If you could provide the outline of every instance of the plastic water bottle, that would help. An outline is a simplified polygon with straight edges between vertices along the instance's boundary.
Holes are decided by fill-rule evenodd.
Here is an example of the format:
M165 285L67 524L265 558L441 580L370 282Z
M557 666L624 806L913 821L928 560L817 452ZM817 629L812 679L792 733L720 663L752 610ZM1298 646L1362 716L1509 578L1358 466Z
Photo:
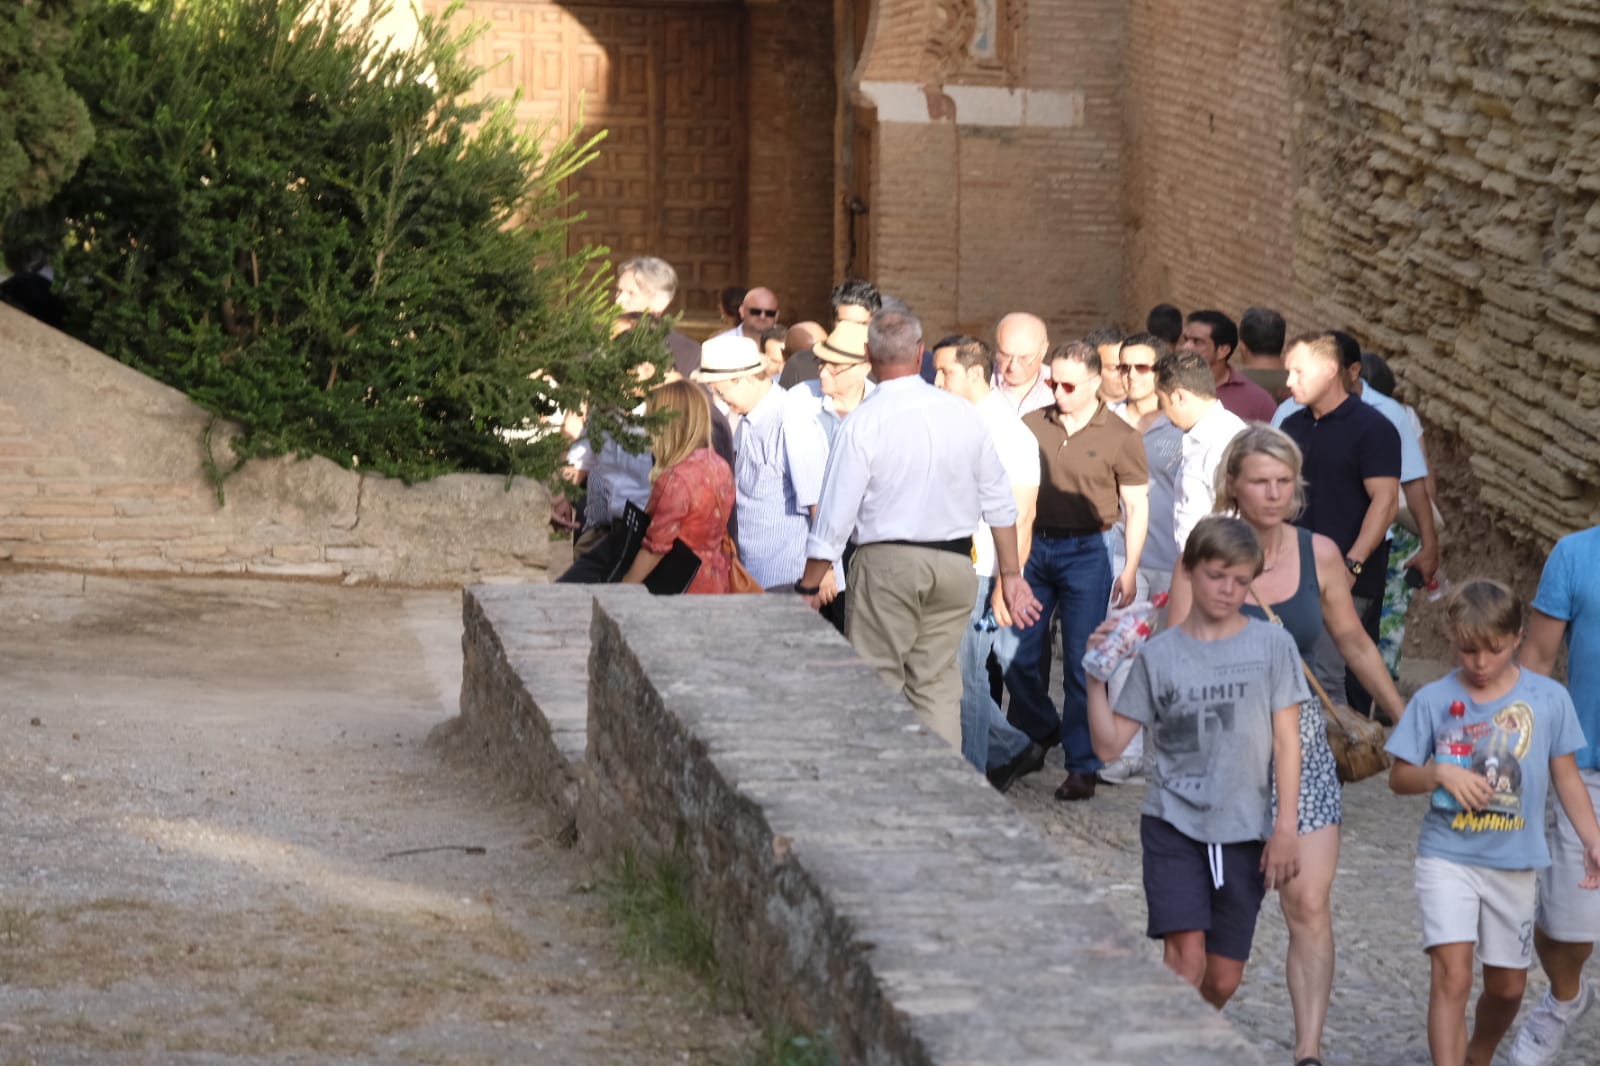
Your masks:
M1116 626L1099 646L1087 649L1081 663L1087 674L1101 681L1108 680L1122 661L1132 656L1154 631L1154 614L1166 606L1169 596L1165 593L1158 593L1148 601L1141 601L1130 606L1117 620Z
M1455 700L1449 707L1449 721L1436 740L1435 763L1471 767L1473 745L1466 735L1464 721L1466 710L1463 701ZM1463 811L1463 806L1442 786L1436 788L1432 796L1431 804L1434 808L1449 811Z

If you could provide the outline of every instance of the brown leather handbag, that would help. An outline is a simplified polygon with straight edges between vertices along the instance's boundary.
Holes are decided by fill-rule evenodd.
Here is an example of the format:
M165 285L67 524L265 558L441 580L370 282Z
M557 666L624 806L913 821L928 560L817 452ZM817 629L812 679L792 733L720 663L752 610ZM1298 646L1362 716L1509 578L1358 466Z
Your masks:
M731 537L724 533L723 549L729 561L729 592L735 594L743 594L764 593L764 589L740 562L737 548Z
M1347 705L1333 702L1302 657L1302 669L1313 692L1320 701L1329 745L1334 756L1339 780L1346 783L1359 781L1387 770L1390 765L1390 757L1385 748L1386 734L1384 726L1374 718L1375 708L1364 715ZM1254 594L1253 587L1250 592L1272 623L1281 626L1281 621L1271 606Z

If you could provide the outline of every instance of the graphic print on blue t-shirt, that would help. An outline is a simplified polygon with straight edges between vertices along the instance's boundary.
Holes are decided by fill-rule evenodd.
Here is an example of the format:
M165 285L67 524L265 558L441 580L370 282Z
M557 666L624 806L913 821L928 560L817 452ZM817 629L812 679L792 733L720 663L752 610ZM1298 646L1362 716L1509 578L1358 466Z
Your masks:
M1493 798L1484 810L1477 812L1458 812L1452 820L1451 829L1474 831L1515 831L1524 828L1526 822L1523 812L1523 760L1532 745L1534 729L1534 710L1524 701L1515 701L1498 710L1490 719L1469 724L1464 730L1467 739L1472 745L1469 768L1485 778L1494 791Z

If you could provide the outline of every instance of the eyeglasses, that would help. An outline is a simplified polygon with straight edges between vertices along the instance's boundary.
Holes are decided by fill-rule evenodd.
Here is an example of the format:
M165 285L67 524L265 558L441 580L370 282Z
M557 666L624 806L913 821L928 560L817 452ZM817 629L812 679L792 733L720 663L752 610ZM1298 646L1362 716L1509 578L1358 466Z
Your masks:
M1054 391L1064 392L1070 395L1080 387L1086 386L1089 382L1074 383L1062 381L1057 381L1052 383L1052 387Z
M778 308L749 308L748 313L753 316L776 318L778 314Z
M824 371L835 375L840 374L857 367L867 365L865 362L859 363L833 362L824 360L819 360L819 371Z
M1147 374L1153 372L1154 368L1154 364L1122 364L1118 369L1119 374L1130 375L1135 372L1142 374Z

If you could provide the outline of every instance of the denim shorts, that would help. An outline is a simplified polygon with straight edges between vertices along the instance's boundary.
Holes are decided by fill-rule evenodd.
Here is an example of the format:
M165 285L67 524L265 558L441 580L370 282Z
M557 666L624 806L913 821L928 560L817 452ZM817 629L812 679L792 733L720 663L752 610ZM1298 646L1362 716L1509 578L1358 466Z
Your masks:
M1147 935L1155 940L1186 931L1205 931L1207 953L1242 962L1249 958L1256 922L1266 889L1260 866L1264 845L1260 840L1216 845L1196 841L1159 818L1143 814L1140 829L1143 854L1143 876L1148 912Z

